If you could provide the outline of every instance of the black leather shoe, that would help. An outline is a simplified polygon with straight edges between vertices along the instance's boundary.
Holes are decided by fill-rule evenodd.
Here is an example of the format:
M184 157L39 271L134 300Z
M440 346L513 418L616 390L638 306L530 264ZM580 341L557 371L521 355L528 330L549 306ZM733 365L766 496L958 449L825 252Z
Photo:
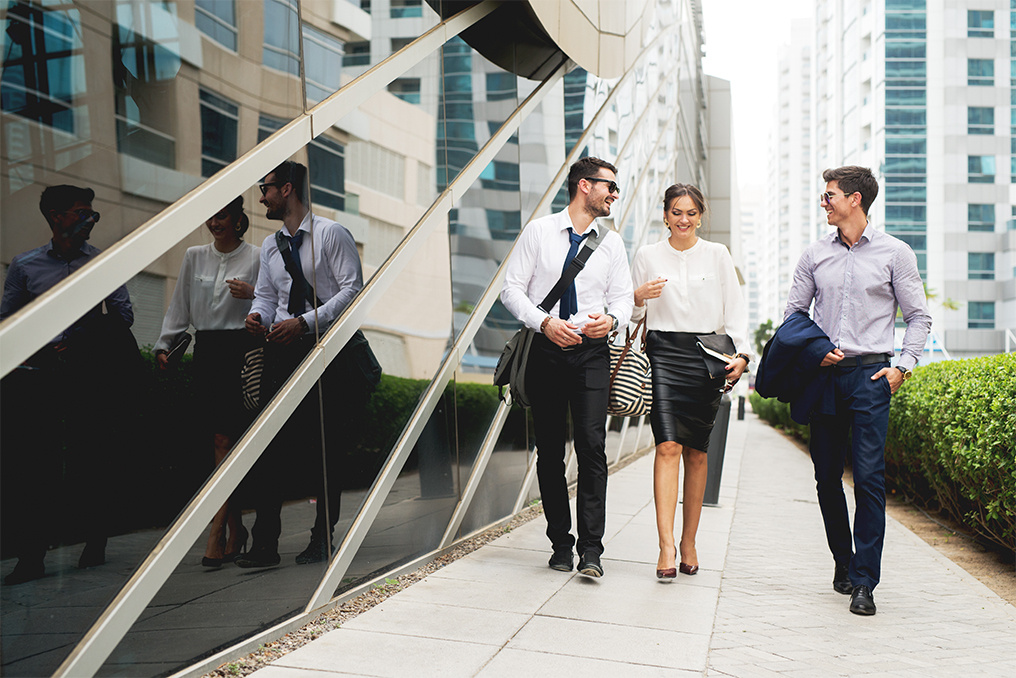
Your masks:
M562 549L554 551L548 563L550 568L558 571L569 572L573 569L574 563L574 557L570 548L566 550Z
M876 614L876 608L871 589L864 585L854 586L852 591L849 609L852 613L866 616L870 616Z
M45 576L45 570L43 560L39 559L19 559L13 571L4 578L4 585L17 585L41 578Z
M276 550L254 548L249 553L240 555L234 562L238 567L245 568L262 568L271 567L279 564L281 560L280 556Z
M598 578L603 576L603 569L601 565L599 555L592 551L588 551L582 555L579 561L578 570L581 574L592 577Z
M852 593L853 587L850 581L848 573L848 566L836 564L835 568L833 582L832 580L833 588L838 594L849 595Z
M77 566L80 570L105 564L105 550L107 539L103 538L92 541L87 541L85 546L79 558Z
M309 545L301 553L297 555L295 560L297 564L310 564L322 562L328 560L330 556L328 549L326 540L312 535Z

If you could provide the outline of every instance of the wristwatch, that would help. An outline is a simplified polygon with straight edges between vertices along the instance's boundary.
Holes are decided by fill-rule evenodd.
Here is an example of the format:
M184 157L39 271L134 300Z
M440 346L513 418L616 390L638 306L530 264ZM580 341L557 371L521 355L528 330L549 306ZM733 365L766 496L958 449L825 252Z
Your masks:
M619 324L617 317L611 314L606 314L613 319L613 323L610 331L613 331L617 329Z
M911 378L913 374L911 370L908 370L899 366L896 366L896 369L899 370L902 375L903 380L907 380Z

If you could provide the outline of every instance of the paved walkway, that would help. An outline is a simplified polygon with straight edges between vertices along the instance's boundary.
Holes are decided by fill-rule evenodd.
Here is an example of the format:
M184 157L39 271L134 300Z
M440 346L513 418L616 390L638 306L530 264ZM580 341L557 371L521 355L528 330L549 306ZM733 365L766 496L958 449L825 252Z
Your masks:
M848 613L848 598L831 590L832 560L826 548L808 457L750 413L745 421L731 421L719 508L705 508L697 542L702 571L667 584L654 579L657 550L651 483L651 454L610 477L604 578L597 580L550 570L542 517L436 572L332 632L256 672L257 678L294 678L304 676L462 676L577 675L583 678L661 676L965 676L1016 676L1016 609L896 522L888 518L882 582L875 592L878 615L862 618Z

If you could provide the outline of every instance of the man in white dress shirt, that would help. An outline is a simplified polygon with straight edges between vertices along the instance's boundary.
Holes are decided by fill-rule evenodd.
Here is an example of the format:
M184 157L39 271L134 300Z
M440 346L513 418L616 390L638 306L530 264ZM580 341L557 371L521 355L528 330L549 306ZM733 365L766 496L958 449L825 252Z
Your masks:
M296 281L287 270L276 232L264 239L254 301L245 324L247 331L266 338L266 380L275 387L285 381L315 344L315 334L323 335L363 287L361 264L354 239L348 230L338 223L309 212L306 166L287 160L270 172L259 185L268 218L282 221L281 240L290 249L305 279ZM318 389L314 387L252 471L257 519L252 531L254 542L251 552L240 556L235 563L241 567L266 567L279 564L278 542L281 531L280 513L283 495L280 479L286 476L282 465L308 463L320 477L321 450ZM326 419L328 465L327 493L319 486L316 520L308 547L295 558L298 564L320 562L330 555L330 535L339 515L341 440L344 446L354 437L373 388L357 370L350 342L330 365L322 379L329 415ZM290 454L295 448L307 455L303 460Z
M524 324L538 332L531 347L526 377L533 415L538 452L537 473L553 554L548 565L557 571L573 570L573 544L579 553L579 571L588 576L601 577L607 477L605 449L605 425L609 392L609 350L606 336L620 325L627 324L633 308L633 293L628 261L621 237L609 229L571 286L547 314L538 307L589 236L607 227L595 223L597 217L607 217L619 193L614 165L588 156L571 165L568 181L570 204L564 211L535 220L526 226L509 258L501 299L507 309ZM578 468L577 523L578 540L571 533L571 520L564 460L569 406L572 417Z

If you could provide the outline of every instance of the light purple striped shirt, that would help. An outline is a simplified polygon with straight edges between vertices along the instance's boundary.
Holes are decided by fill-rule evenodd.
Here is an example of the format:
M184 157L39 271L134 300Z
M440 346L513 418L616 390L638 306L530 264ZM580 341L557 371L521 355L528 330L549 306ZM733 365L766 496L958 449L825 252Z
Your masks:
M893 354L894 326L898 306L907 325L898 366L912 369L922 354L931 321L915 255L908 245L895 237L875 229L869 224L856 244L850 248L840 239L838 230L815 242L806 249L798 263L789 295L784 320L796 311L808 312L814 298L814 321L847 356L883 353Z

